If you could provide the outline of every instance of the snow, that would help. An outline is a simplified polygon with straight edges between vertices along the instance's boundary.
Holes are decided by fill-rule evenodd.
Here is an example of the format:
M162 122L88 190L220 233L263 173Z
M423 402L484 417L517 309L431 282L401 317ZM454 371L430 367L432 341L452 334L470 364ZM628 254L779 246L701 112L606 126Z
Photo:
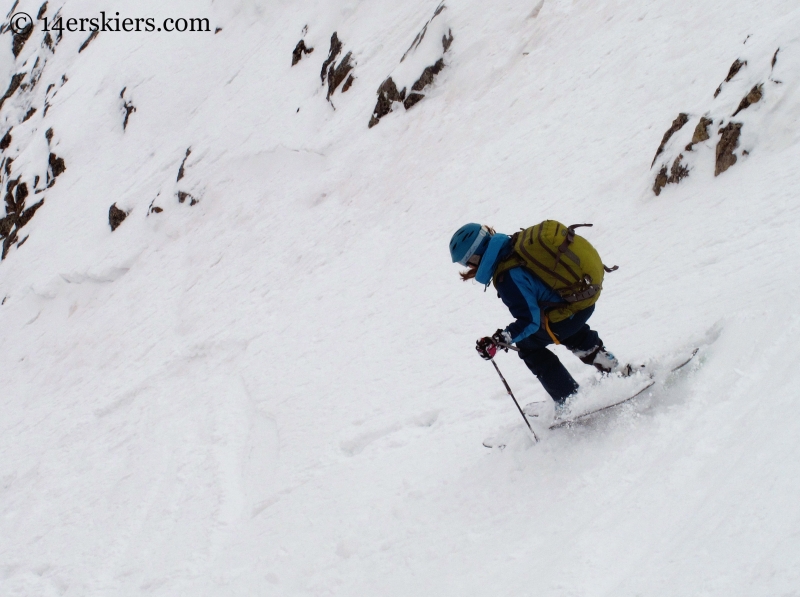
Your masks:
M0 345L4 407L0 416L0 595L800 595L800 426L794 370L800 321L796 272L800 143L800 9L795 2L550 0L541 3L454 1L432 22L431 41L446 27L454 34L442 71L411 110L397 109L368 129L379 84L394 73L413 80L442 53L426 45L399 62L439 2L297 2L142 0L120 16L209 17L212 33L102 33L78 55L88 33L66 33L51 54L37 28L15 61L8 32L0 36L0 81L47 59L37 86L14 94L0 110L1 135L12 125L12 173L33 188L34 175L45 178L50 150L66 161L53 187L27 201L45 200L0 265ZM699 365L647 400L576 427L551 431L534 447L521 436L505 450L486 450L480 442L498 430L523 424L494 371L474 355L474 340L510 322L494 292L460 282L445 247L454 229L472 220L509 232L544 219L595 224L585 233L616 272L608 275L592 324L622 361L669 358L700 346ZM729 119L744 94L763 81L764 97L733 120L744 123L736 165L715 178L716 124L691 156L689 177L654 196L651 162L663 135L680 111L691 118L662 154L670 162L687 142L700 115ZM327 99L319 75L334 30L355 64L353 88ZM523 405L545 394L518 358L502 354L497 362ZM92 16L112 8L92 0L48 3L47 15ZM592 381L588 369L560 347L556 351L582 384ZM749 63L714 99L713 94L736 58ZM107 222L111 203L130 214L113 234ZM291 68L291 51L302 37L314 51ZM124 132L122 89L136 108ZM40 4L22 0L16 8L35 16ZM175 180L188 147L184 179ZM37 114L18 125L32 105Z

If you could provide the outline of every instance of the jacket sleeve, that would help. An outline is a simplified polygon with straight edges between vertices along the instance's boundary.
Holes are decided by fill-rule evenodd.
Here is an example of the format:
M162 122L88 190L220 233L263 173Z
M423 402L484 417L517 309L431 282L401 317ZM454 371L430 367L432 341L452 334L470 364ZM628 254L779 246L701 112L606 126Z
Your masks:
M505 328L515 343L537 332L541 324L541 303L560 301L559 297L540 280L523 268L517 267L507 271L502 280L498 282L497 289L500 298L509 309L515 320Z

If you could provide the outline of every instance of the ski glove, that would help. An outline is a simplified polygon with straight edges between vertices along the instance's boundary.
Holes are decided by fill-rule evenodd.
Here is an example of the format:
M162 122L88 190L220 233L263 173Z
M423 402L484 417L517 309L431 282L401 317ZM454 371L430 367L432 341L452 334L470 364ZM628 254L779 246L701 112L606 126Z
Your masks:
M503 329L499 329L492 335L492 341L499 347L508 352L508 348L501 346L503 344L508 345L512 345L512 339L510 333Z
M483 337L476 342L476 350L481 357L486 360L491 360L495 355L497 351L497 346L494 342L491 337Z

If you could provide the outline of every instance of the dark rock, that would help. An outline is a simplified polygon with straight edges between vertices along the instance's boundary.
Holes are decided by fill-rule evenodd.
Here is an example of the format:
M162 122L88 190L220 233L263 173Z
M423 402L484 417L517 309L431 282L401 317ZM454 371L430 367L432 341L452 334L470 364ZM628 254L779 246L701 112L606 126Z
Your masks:
M775 65L777 60L777 56L780 50L780 48L778 48L774 54L771 63L771 68L774 68Z
M179 191L177 194L179 203L184 203L188 198L190 201L188 205L193 206L200 202L199 200L193 197L190 193Z
M351 60L352 52L348 52L338 66L331 65L328 74L328 87L327 98L329 101L331 96L339 85L342 83L353 68L353 66L350 61Z
M136 112L135 106L129 101L125 101L123 105L125 112L123 124L123 131L126 130L130 115L134 112Z
M666 166L662 166L661 170L659 172L656 176L653 188L653 191L657 197L659 195L664 186L665 187L668 181L668 171Z
M671 184L676 184L689 175L689 169L681 163L684 155L679 154L673 162L667 182Z
M338 38L337 32L334 32L331 37L329 55L323 63L321 71L321 80L323 85L325 82L325 78L328 73L328 67L334 62L336 58L341 52L342 48L342 44Z
M1 109L5 101L12 96L14 92L18 89L21 83L25 76L25 73L18 73L13 75L8 88L2 97L0 97L0 107Z
M37 14L36 20L41 20L45 14L47 9L48 3L46 0L41 6Z
M186 151L185 156L180 166L176 181L180 181L184 177L185 173L185 165L186 161L191 153L191 146Z
M14 32L12 40L12 51L15 58L18 57L28 39L31 37L33 30L33 23L31 23L20 32Z
M401 64L404 61L408 54L418 47L426 35L428 26L446 7L442 1L437 7L433 15L416 36L412 43L400 60ZM445 43L443 39L443 44Z
M382 117L391 112L393 102L402 102L406 96L406 90L399 91L391 77L388 77L379 87L377 91L378 100L369 124L369 129L377 124Z
M23 123L30 119L36 112L38 110L34 107L31 107L23 118L22 121Z
M747 61L741 61L738 59L736 59L730 68L728 74L723 82L719 85L714 94L715 98L720 94L723 84L729 82L740 70L743 66L747 65Z
M412 91L422 91L427 86L432 83L434 78L445 66L443 59L441 57L434 65L426 67L420 77L412 86Z
M342 93L344 93L348 91L352 85L354 81L354 78L352 74L348 77L348 78L344 85L342 89ZM299 107L298 110L299 112Z
M16 242L18 238L16 228L4 239L3 245L2 252L0 259L5 259L12 245Z
M47 32L43 40L43 46L45 46L49 48L51 52L54 52L55 48L55 44L54 46L53 40L49 32Z
M153 206L150 210L151 213L159 213L163 212L163 210L162 208L157 206Z
M5 238L10 233L13 228L15 223L16 217L15 215L9 215L0 219L0 237Z
M80 53L85 50L92 41L97 37L99 33L99 29L94 31L93 31L90 35L83 43L80 47L78 51L78 53Z
M689 175L689 168L682 164L683 154L679 154L674 161L668 174L667 165L662 167L657 175L654 183L653 190L656 196L660 195L661 190L668 184L677 184Z
M716 155L715 176L719 175L736 163L737 157L733 152L738 146L738 141L741 133L742 123L729 122L727 126L721 129L719 133L721 136L716 148Z
M676 119L673 122L671 126L665 133L655 155L651 164L651 169L659 156L663 151L665 146L671 137L685 125L689 121L688 115L684 113L680 113Z
M758 102L763 98L763 84L760 84L753 87L749 93L742 99L736 110L731 116L736 116L741 111L748 108L749 106Z
M22 212L18 218L17 227L20 228L24 226L28 223L35 213L44 203L44 198Z
M708 132L708 128L714 121L704 116L700 120L695 129L691 142L684 148L688 151L692 151L694 145L707 140L711 138Z
M66 167L64 159L59 157L55 154L51 152L49 155L49 161L50 171L52 174L52 178L53 180L63 173L66 169Z
M109 210L109 224L111 228L112 232L118 228L121 223L126 219L128 213L118 208L114 202Z
M23 182L17 185L16 189L15 198L15 203L17 207L17 211L21 211L25 205L25 201L29 194L27 184Z
M313 52L314 48L309 48L305 45L304 40L301 39L296 46L292 53L292 66L296 65L302 58L303 54L309 54Z
M214 33L215 34L217 34L222 31L222 28L220 27L216 27Z
M452 30L448 29L448 35L443 36L442 40L443 50L445 52L447 52L449 48L452 43L454 38L452 34Z
M408 110L424 98L424 95L420 93L412 92L408 96L403 103L405 109Z
M9 130L0 140L0 150L4 151L10 146L12 139L10 128Z
M6 206L6 213L10 215L10 214L14 213L16 214L19 210L14 197L14 190L16 186L19 183L20 179L19 177L15 179L9 179L7 183L6 190L5 200Z
M53 136L53 129L49 127L45 133L45 136L49 146L50 142L51 143Z

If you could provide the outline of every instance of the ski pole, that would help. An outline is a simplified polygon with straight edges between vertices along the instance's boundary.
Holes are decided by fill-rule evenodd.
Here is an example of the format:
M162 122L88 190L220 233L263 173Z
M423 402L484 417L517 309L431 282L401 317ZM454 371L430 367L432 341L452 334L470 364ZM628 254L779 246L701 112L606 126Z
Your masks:
M490 359L493 365L501 379L508 393L511 397L530 431L534 439L534 443L538 443L538 438L524 414L517 401L513 394L512 390L493 359Z
M495 341L496 344L506 349L510 349L514 351L519 352L520 349L510 344L508 344L501 342Z

